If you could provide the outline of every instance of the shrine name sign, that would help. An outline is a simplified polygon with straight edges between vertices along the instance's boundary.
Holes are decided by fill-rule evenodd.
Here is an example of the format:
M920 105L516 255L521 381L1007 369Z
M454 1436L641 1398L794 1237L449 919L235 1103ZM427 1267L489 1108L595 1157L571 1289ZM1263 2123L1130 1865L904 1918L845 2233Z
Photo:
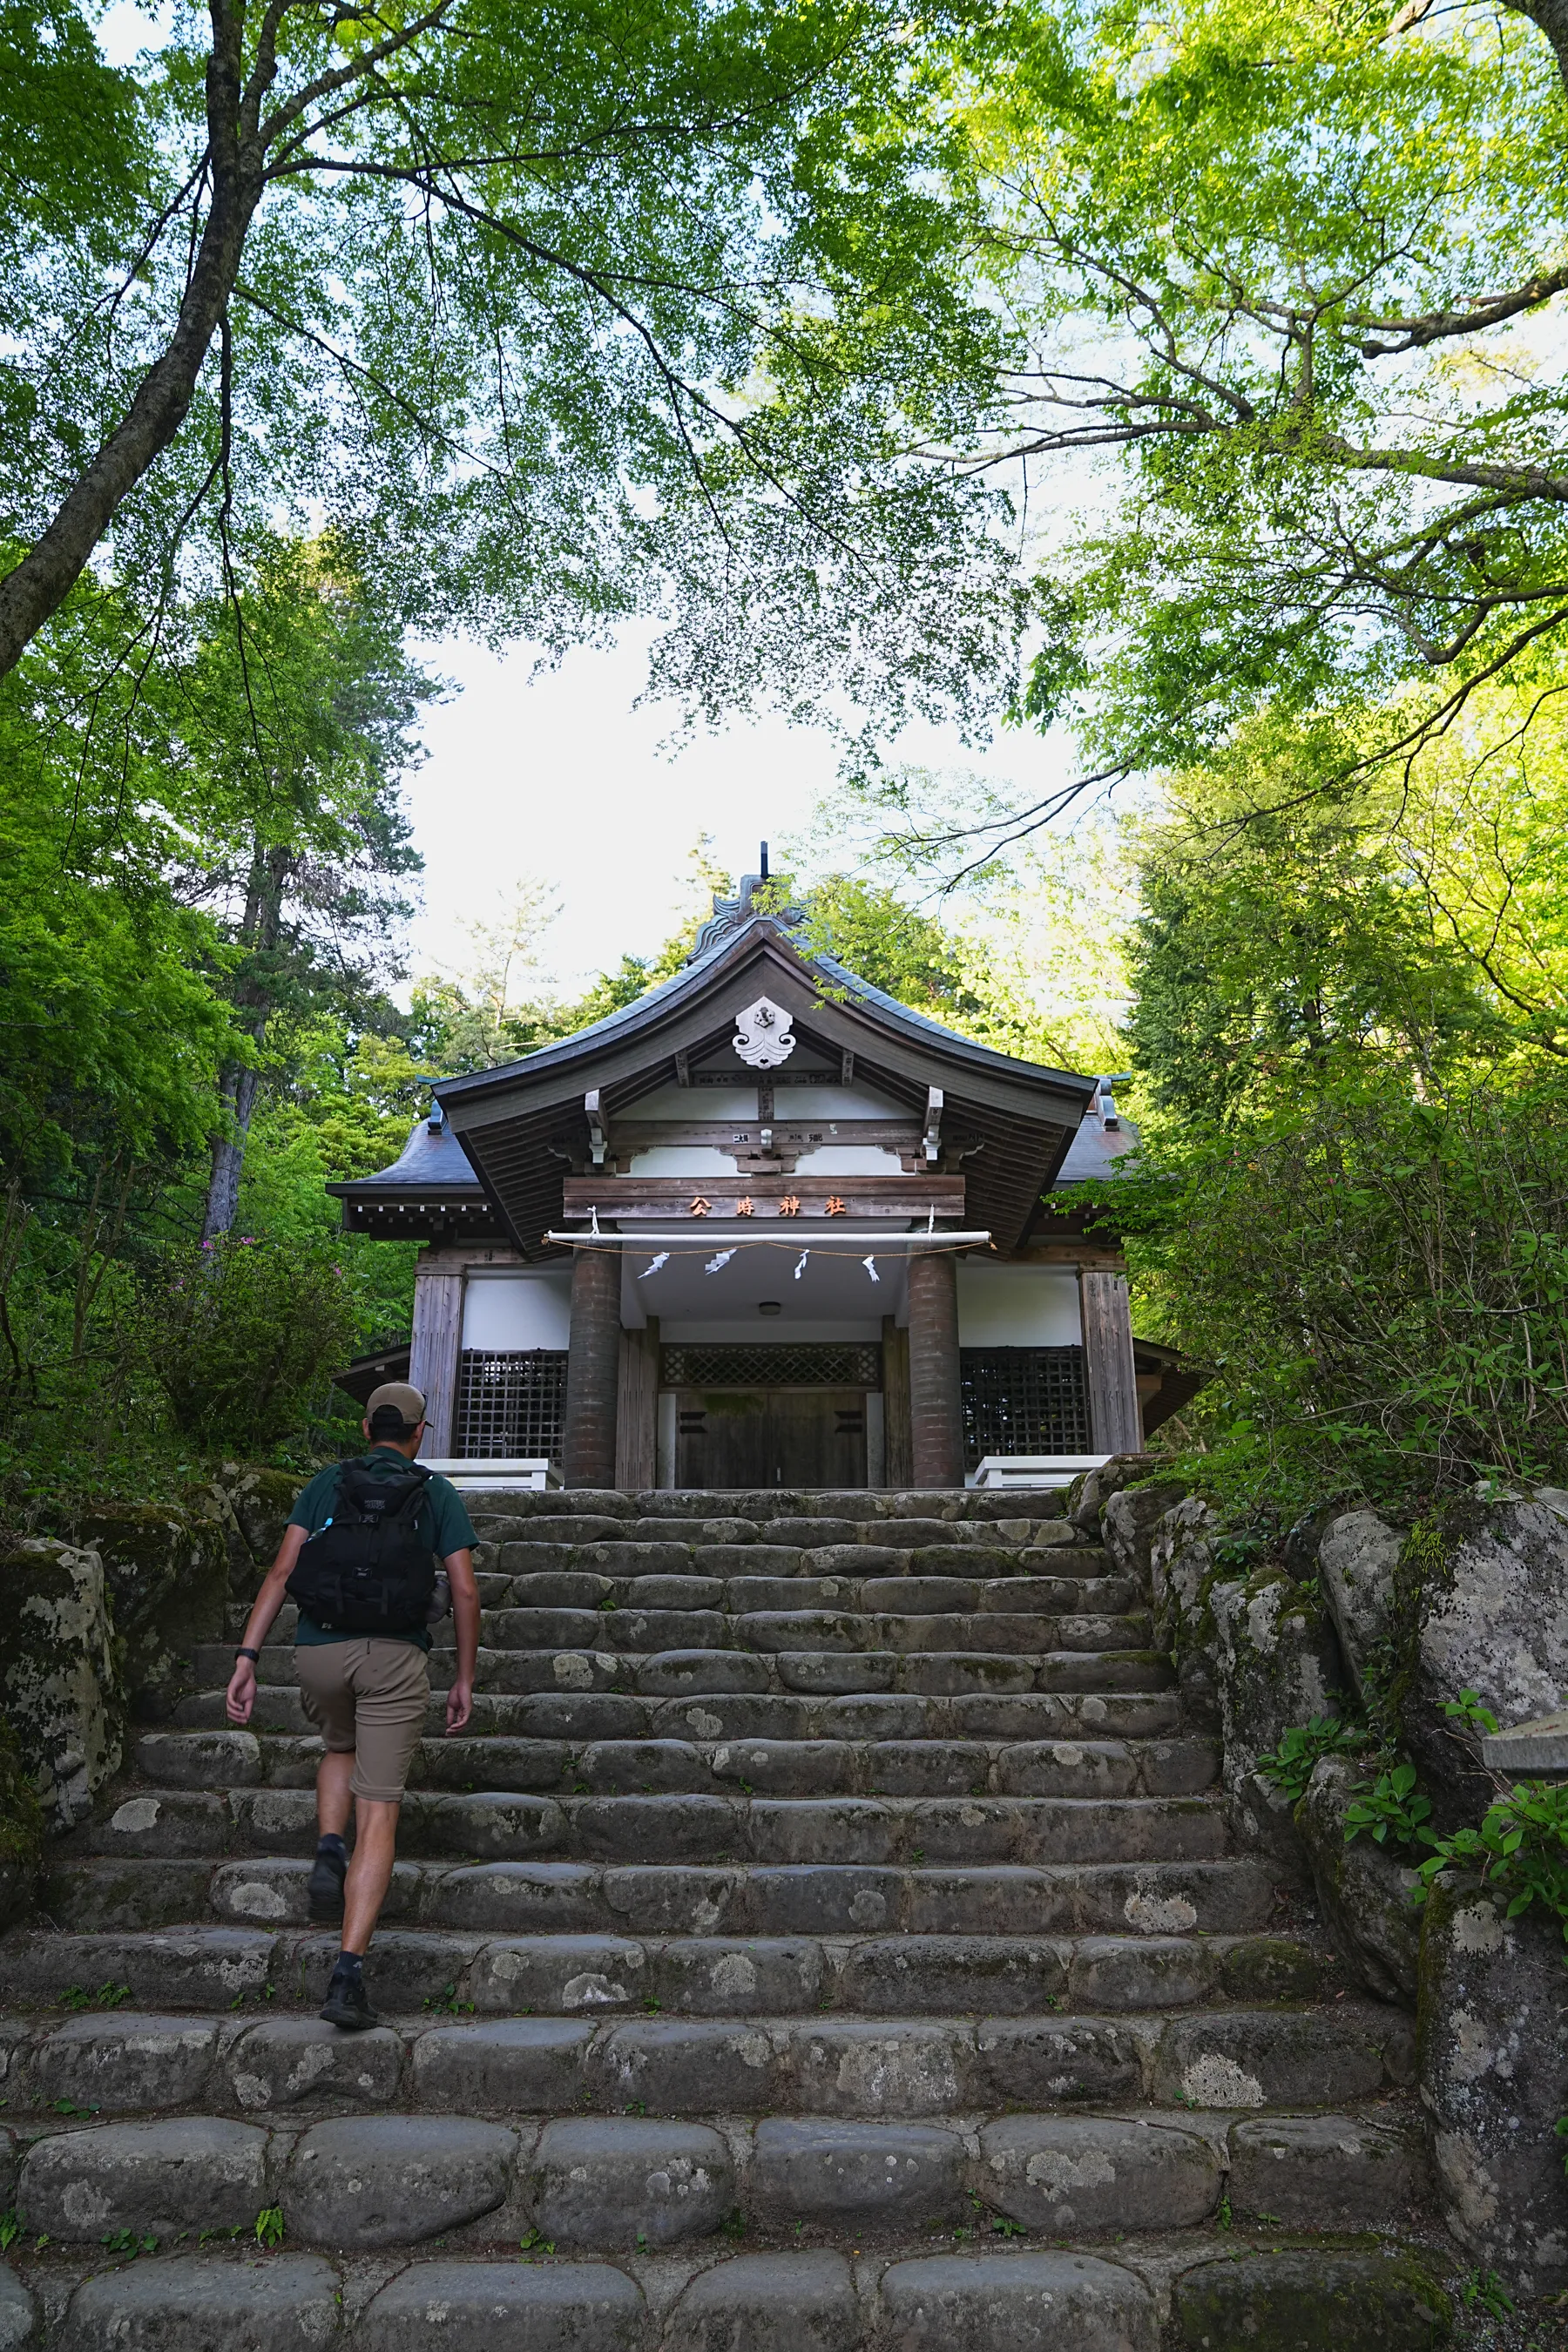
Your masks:
M691 1177L565 1179L563 1213L567 1221L587 1220L594 1213L620 1222L658 1220L700 1223L707 1220L812 1223L876 1220L890 1223L963 1218L965 1186L962 1176L921 1180L890 1174L887 1176L752 1176L710 1181Z

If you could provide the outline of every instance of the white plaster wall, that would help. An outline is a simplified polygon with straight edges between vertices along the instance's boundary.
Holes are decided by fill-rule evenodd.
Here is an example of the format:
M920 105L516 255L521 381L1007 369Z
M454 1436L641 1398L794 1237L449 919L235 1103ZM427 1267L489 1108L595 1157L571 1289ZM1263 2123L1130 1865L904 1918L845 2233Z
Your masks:
M465 1286L461 1344L464 1349L501 1352L538 1349L564 1350L569 1343L571 1271L552 1268L536 1273L470 1274Z
M965 1347L1079 1346L1082 1337L1077 1273L1067 1268L991 1264L961 1258L956 1268L960 1345Z
M859 1118L914 1118L911 1107L868 1089L775 1084L774 1125L797 1125L805 1120L816 1121Z
M630 1174L650 1176L712 1176L735 1173L735 1158L714 1148L689 1145L658 1147L637 1153L630 1162Z
M802 1153L796 1160L796 1172L805 1174L844 1175L900 1173L902 1166L898 1153L883 1147L867 1145L821 1145ZM775 1118L775 1130L780 1123Z
M734 1087L662 1087L637 1097L623 1113L628 1120L706 1120L722 1118L754 1121L757 1116L757 1097L754 1086L738 1085Z

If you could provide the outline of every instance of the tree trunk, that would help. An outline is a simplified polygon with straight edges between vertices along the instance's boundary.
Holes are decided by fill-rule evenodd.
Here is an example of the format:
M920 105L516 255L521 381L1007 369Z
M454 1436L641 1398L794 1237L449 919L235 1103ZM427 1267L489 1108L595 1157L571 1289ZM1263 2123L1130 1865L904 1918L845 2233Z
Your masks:
M236 995L241 1027L259 1050L275 1006L269 962L280 937L283 897L291 864L290 851L279 845L263 849L258 842L253 849L246 907L239 931L239 941L257 957ZM259 1072L249 1065L229 1064L220 1075L219 1105L228 1112L225 1130L214 1136L212 1165L202 1235L204 1244L231 1230L237 1214L238 1191L249 1129L260 1087Z
M124 498L173 441L185 419L207 352L229 301L262 184L259 155L251 142L240 143L243 9L212 0L213 46L205 68L211 198L205 226L173 336L139 385L125 416L74 482L50 523L23 560L0 581L0 677L8 673L78 581Z
M1505 0L1505 5L1528 17L1544 35L1552 47L1564 85L1568 89L1568 0Z

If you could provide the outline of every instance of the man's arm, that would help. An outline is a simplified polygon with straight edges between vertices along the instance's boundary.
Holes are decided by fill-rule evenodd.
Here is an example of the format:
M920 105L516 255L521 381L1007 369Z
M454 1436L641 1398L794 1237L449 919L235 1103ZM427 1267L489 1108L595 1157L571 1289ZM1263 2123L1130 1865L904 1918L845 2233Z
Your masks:
M260 1649L285 1599L285 1590L308 1532L303 1527L290 1524L285 1530L281 1544L250 1611L240 1646ZM247 1724L253 1708L257 1686L255 1666L249 1659L237 1657L226 1698L228 1719L238 1726Z
M479 1603L470 1549L464 1547L446 1556L443 1563L449 1577L457 1650L457 1669L447 1699L447 1735L461 1731L470 1719L479 1634Z

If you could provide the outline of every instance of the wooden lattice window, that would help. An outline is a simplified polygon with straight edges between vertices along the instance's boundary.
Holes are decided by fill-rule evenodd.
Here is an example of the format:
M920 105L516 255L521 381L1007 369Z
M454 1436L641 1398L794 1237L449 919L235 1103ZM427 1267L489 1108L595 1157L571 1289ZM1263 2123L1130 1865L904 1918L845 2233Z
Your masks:
M964 1349L960 1353L965 1468L973 1469L986 1455L1070 1455L1092 1450L1087 1381L1082 1347Z
M669 1345L661 1349L661 1386L676 1389L822 1386L879 1389L883 1383L880 1344L782 1344Z
M567 1354L565 1350L488 1351L465 1349L460 1356L455 1424L454 1455L467 1459L518 1458L560 1460L565 1412Z

